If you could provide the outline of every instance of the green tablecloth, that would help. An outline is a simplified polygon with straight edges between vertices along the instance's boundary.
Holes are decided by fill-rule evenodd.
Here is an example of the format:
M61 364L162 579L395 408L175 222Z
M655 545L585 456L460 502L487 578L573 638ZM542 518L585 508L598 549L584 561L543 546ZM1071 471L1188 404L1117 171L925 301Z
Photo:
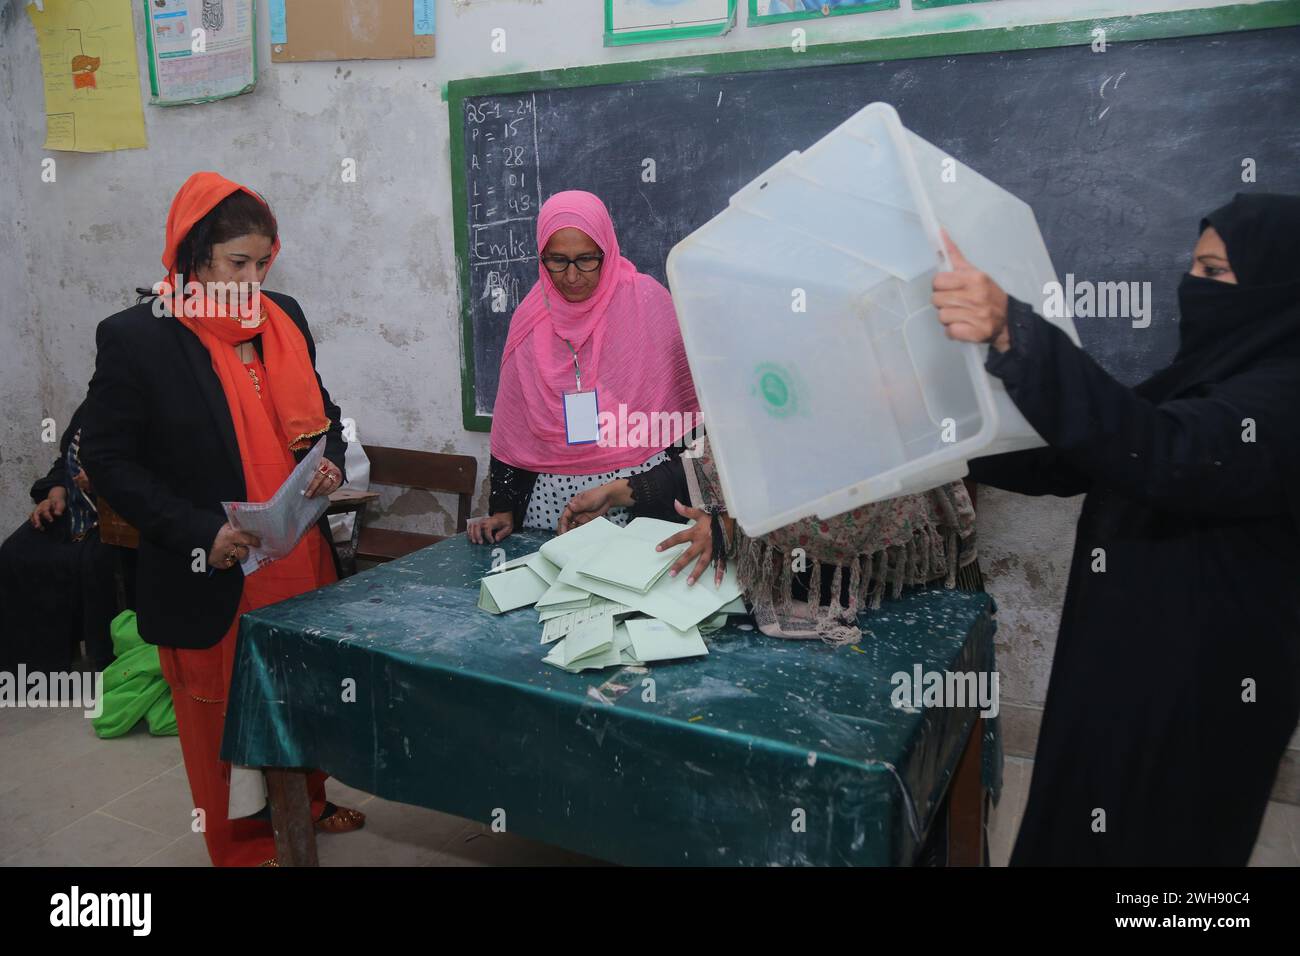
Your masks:
M349 785L391 799L503 825L508 831L614 862L632 864L895 864L912 862L950 779L977 711L933 706L909 713L890 705L895 671L992 671L995 623L989 595L936 588L912 593L861 619L869 632L857 649L769 638L733 623L709 637L709 657L652 666L572 675L544 664L537 613L530 607L496 617L477 609L478 580L489 566L491 550L459 536L331 586L243 616L223 744L223 758L249 766L319 767ZM510 558L535 550L550 535L525 531L500 544ZM998 786L1001 751L992 732L986 734L985 784Z

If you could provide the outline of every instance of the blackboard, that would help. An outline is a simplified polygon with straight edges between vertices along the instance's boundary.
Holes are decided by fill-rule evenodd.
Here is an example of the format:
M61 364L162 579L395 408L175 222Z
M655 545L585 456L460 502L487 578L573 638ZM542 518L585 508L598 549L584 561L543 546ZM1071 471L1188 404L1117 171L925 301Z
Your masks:
M865 104L877 100L893 104L907 127L1031 204L1061 280L1150 283L1151 320L1144 329L1123 318L1075 319L1084 347L1121 381L1134 384L1167 361L1177 342L1176 286L1189 263L1200 217L1239 191L1300 192L1300 2L1202 11L813 48L802 54L776 50L461 81L449 85L457 249L462 301L463 410L466 428L488 428L510 313L536 280L535 216L542 199L561 189L590 189L609 205L625 256L661 281L670 247L725 207L731 195L793 149L804 149ZM1105 52L1092 49L1098 25L1108 32ZM1242 182L1247 160L1253 162L1254 182Z

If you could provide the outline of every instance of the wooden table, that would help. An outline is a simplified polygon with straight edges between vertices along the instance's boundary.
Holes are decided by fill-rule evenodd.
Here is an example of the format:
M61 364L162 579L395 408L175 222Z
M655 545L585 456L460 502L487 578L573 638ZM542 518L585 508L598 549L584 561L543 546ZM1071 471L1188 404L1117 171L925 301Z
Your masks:
M356 554L361 522L361 513L368 502L376 500L380 497L378 492L349 489L343 488L330 494L330 506L326 513L327 516L349 514L355 515L349 540L347 543L333 542L345 577L356 573Z

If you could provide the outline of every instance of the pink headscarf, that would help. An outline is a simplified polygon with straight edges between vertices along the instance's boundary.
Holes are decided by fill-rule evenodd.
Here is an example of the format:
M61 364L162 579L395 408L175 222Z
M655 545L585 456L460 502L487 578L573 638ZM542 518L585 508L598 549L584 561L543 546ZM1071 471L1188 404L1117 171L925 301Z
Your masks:
M687 413L698 413L698 404L670 294L656 279L640 272L621 254L610 215L598 196L583 191L564 191L551 196L542 206L537 221L538 279L513 314L504 350L491 434L492 455L511 465L533 471L570 475L593 474L638 465L680 438ZM577 351L584 391L596 388L602 417L626 405L626 414L678 413L653 443L618 448L617 429L607 430L604 444L567 444L562 395L575 390L574 358L564 340ZM571 303L560 294L539 257L554 232L570 226L587 234L605 254L595 292L583 302Z

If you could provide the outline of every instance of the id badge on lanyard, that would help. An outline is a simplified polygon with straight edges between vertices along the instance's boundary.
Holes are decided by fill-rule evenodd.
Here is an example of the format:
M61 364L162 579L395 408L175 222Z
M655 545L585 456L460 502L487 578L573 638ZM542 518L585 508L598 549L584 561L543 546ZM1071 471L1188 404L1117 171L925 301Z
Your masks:
M575 372L576 390L563 394L563 406L567 443L571 445L596 443L599 439L599 412L597 392L595 389L583 391L581 385L581 375L576 352L566 339L565 343L573 354Z

